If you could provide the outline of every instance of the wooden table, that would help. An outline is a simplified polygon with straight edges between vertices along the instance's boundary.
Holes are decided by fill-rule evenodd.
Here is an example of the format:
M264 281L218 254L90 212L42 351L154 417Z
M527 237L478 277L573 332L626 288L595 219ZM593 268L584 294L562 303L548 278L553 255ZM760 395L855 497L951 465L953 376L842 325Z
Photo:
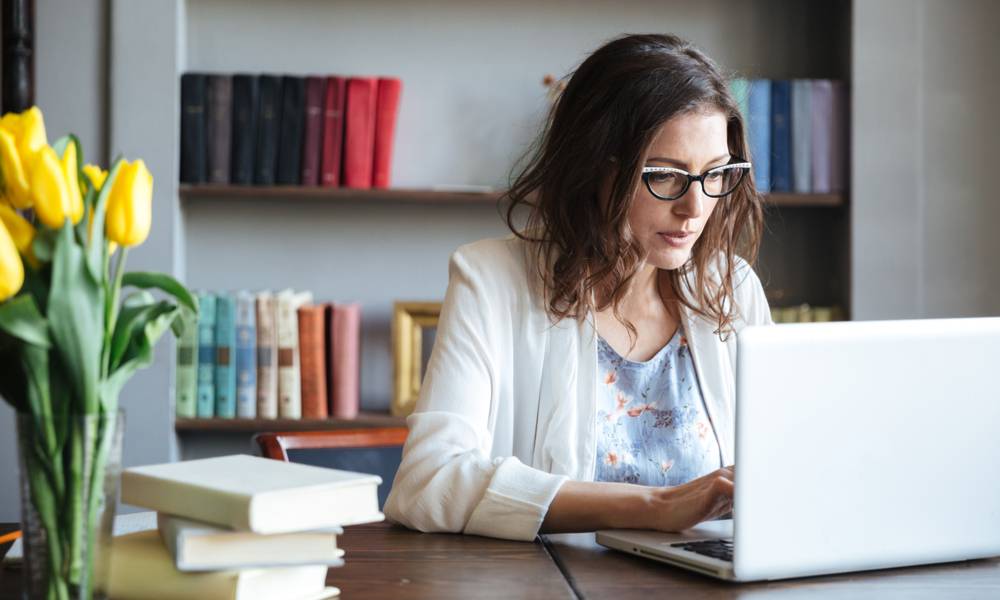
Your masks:
M603 598L626 599L680 598L761 600L799 597L824 598L1000 598L1000 559L802 579L775 583L729 584L598 546L592 534L545 535L542 542L524 543L448 534L420 534L382 523L347 528L339 543L346 551L346 567L329 570L328 583L340 587L344 600L367 599L537 598L542 599ZM19 600L20 576L18 570L0 573L0 600ZM0 532L11 529L0 524Z

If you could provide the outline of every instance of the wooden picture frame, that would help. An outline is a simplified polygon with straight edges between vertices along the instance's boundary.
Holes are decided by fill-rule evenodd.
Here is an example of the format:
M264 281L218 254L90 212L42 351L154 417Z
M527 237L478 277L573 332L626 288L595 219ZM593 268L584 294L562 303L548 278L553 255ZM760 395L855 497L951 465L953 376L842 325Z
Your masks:
M393 398L391 406L391 413L396 416L406 416L412 413L419 396L423 370L423 347L424 329L437 328L442 302L394 302L392 326L393 368Z

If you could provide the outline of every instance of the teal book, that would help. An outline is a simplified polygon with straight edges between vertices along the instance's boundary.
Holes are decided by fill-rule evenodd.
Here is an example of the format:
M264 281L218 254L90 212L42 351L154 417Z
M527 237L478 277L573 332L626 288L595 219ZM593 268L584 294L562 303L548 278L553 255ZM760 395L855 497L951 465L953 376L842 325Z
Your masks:
M215 416L219 418L234 418L236 414L236 369L235 360L236 338L236 302L235 297L229 294L222 293L216 297L215 348Z
M196 411L199 418L212 418L215 413L215 323L216 307L215 296L210 293L199 293L198 344L197 401Z
M235 358L236 376L236 409L238 418L255 418L257 414L257 346L256 319L256 296L248 291L240 291L236 297L236 354Z
M733 97L737 104L745 125L748 126L747 120L749 113L750 80L743 78L733 78L730 83L730 87Z
M177 342L176 351L175 389L175 413L178 418L194 418L197 414L198 347L198 328L196 322L190 322Z

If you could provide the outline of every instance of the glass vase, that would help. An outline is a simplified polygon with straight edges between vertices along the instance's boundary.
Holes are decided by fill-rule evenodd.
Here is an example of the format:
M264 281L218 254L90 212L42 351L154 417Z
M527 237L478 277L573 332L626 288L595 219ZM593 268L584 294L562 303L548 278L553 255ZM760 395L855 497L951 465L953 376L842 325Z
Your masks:
M124 413L119 410L111 414L38 416L24 413L18 414L17 421L24 556L23 598L34 600L90 600L107 598L106 591L110 561L109 551L121 469L121 443L124 426Z

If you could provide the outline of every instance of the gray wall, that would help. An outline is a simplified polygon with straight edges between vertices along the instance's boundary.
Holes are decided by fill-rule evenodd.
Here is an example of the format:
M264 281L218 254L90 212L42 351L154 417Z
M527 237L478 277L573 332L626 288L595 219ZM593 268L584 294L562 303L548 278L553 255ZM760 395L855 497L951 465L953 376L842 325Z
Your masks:
M853 309L855 319L909 318L1000 315L1000 270L996 265L1000 250L1000 237L994 232L1000 216L991 167L1000 126L994 103L1000 92L1000 4L991 0L871 0L854 4L852 245Z

